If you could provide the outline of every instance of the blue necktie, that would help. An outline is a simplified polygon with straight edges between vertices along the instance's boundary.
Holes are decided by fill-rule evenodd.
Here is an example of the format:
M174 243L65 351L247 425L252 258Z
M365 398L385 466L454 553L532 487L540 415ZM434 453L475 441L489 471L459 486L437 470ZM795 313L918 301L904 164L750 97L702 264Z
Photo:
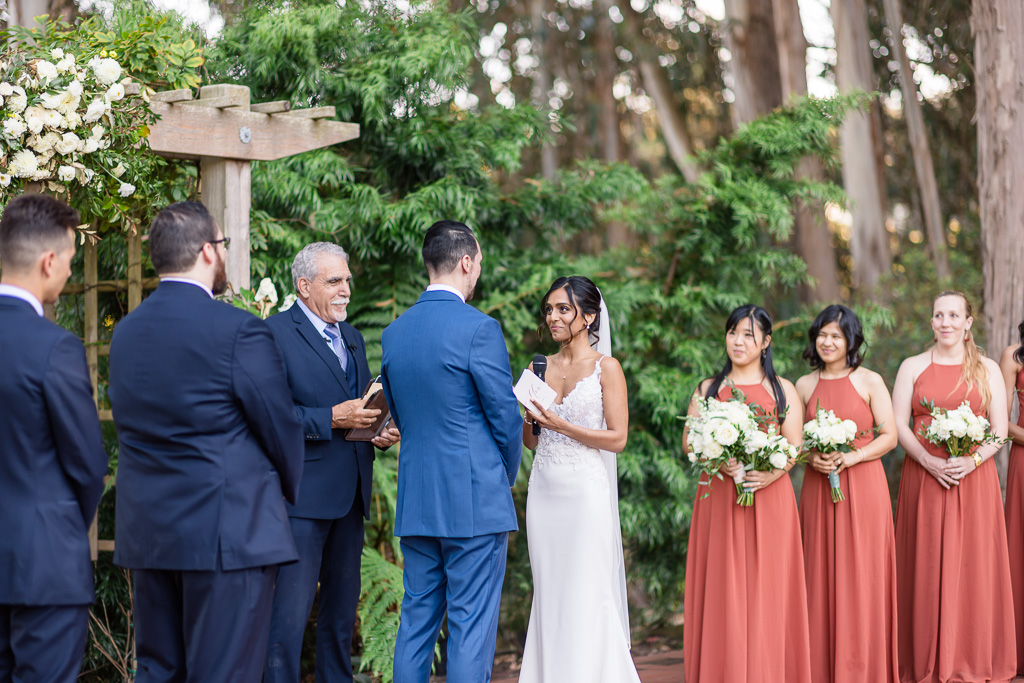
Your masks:
M326 327L324 331L326 335L330 338L330 343L335 354L338 358L343 371L347 372L347 351L342 343L340 332L336 324L331 324Z

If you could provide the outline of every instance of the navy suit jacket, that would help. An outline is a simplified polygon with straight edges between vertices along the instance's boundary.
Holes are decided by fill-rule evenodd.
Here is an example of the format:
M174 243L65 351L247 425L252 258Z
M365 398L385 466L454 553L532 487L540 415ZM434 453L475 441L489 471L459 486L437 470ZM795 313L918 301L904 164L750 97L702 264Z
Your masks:
M432 291L422 294L418 302L384 330L382 371L385 393L394 421L402 434L395 535L464 538L518 529L510 487L514 484L522 454L521 417L513 392L508 353L499 323L448 292Z
M10 296L0 296L0 499L0 604L39 605L82 605L94 600L92 570L87 531L101 498L107 463L83 345L76 336L38 315L30 303Z
M153 294L117 325L111 342L109 395L120 442L117 494L115 563L133 569L196 570L234 570L294 561L297 557L284 502L296 499L302 465L302 433L294 412L281 358L266 323L249 313L212 299L198 285L164 281Z
M355 499L357 480L360 484L363 514L368 517L372 478L374 448L371 443L345 441L347 430L331 428L332 406L361 396L353 395L337 357L299 306L295 304L289 309L270 317L267 321L282 356L296 412L305 436L305 459L299 498L289 509L289 516L316 519L339 519L349 513ZM362 335L348 323L342 321L339 326L344 344L349 350L349 373L355 368L357 391L361 393L371 379Z

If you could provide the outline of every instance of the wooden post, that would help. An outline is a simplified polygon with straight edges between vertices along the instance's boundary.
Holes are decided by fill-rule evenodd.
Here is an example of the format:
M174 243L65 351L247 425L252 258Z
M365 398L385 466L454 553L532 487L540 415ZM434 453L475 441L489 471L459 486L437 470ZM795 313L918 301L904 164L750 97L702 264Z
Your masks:
M128 312L132 311L139 306L142 300L143 285L142 274L142 237L140 232L136 232L127 236L128 245L127 256L128 260L127 267Z
M251 180L250 162L214 157L203 156L200 160L201 194L203 202L234 246L228 250L226 262L228 281L234 291L250 287L250 264L249 241L251 198L250 186ZM240 103L235 108L248 112L250 104L248 87L232 85L211 85L200 88L199 102L229 99Z
M98 295L94 286L98 280L97 249L93 243L87 240L83 248L84 274L84 340L90 381L93 389L93 399L97 401L98 361L98 331L99 327L98 314ZM88 533L91 558L95 562L98 557L98 529L97 520L95 515Z

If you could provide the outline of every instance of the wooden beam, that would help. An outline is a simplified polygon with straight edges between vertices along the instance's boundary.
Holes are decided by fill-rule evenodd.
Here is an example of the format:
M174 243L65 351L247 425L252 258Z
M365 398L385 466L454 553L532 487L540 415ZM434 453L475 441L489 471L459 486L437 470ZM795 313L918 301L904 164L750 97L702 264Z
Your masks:
M120 280L101 280L91 287L98 292L112 292L127 291L129 287L129 280L122 279ZM84 283L67 283L61 293L62 296L67 295L82 295L89 287ZM156 288L159 284L159 277L142 278L141 285L144 290L151 290Z
M152 110L163 118L151 126L148 140L153 151L168 157L195 159L202 157L217 157L239 160L274 160L355 139L359 136L359 126L354 124L278 114L271 116L258 112L216 109L153 101Z
M180 90L162 91L155 92L151 96L151 102L161 102L172 103L192 100L193 94L190 89L178 89Z
M235 107L246 108L248 99L243 100L239 97L235 95L228 95L230 96L203 98L180 103L186 106L201 106L213 108L218 108Z
M290 116L314 119L328 119L333 118L336 114L336 108L333 106L324 106L302 109L289 110L288 112L282 113L279 116Z
M251 171L250 162L202 157L200 163L200 177L201 199L227 238L231 239L232 246L227 252L226 269L229 283L235 291L250 287L250 245Z
M290 103L284 100L252 104L250 106L250 111L267 114L281 113L290 111Z

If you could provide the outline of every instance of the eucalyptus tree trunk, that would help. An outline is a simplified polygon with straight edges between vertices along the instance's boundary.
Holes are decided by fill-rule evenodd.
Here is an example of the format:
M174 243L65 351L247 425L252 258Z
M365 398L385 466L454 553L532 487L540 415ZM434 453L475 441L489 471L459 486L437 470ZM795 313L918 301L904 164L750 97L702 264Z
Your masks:
M1024 316L1024 172L1024 60L1024 4L1019 0L974 0L972 26L975 36L975 57L978 134L978 177L984 286L984 305L987 346L990 355L997 358L1004 347L1016 341L1016 327Z
M831 242L831 237L820 208L816 211L802 202L798 202L794 218L794 239L797 252L806 263L809 273L815 280L815 285L801 287L801 299L806 302L833 302L841 299L841 294L836 250ZM782 100L788 101L795 97L807 94L806 62L807 43L803 33L797 0L773 0L774 26L777 46ZM800 177L812 180L822 180L824 175L817 158L808 157L802 161L799 172Z
M548 8L549 0L532 0L531 8L532 48L537 60L533 78L533 101L543 111L549 110L549 98L552 87L551 61L548 48L550 37L550 30L545 17ZM542 177L552 181L556 176L558 165L557 147L549 142L542 146L540 152Z
M949 269L945 231L941 211L938 188L917 88L913 78L910 62L903 44L903 21L899 0L884 0L885 15L891 32L891 44L899 65L899 77L903 101L903 110L908 126L909 140L913 156L923 220L928 240L929 251L940 279L945 281L949 276Z
M601 159L612 164L622 160L622 139L619 110L613 91L615 77L617 73L617 58L615 52L617 43L615 25L612 21L609 12L613 4L613 0L598 0L594 5L597 16L597 24L595 32L597 60L597 75L596 84L599 110L597 118L598 122L598 137ZM606 224L606 241L609 249L629 242L631 237L628 227L620 221L611 221Z
M737 127L782 105L782 92L778 48L776 43L772 0L724 0L726 28L723 40L732 57L728 68L733 80L732 90L735 96L731 109L734 123Z
M881 147L880 117L877 111L877 102L873 102L869 113L851 113L840 128L840 139L844 186L849 199L853 221L850 244L855 284L864 291L874 289L882 275L891 271L892 259L888 233L885 226L885 203L878 151ZM870 36L868 30L865 0L843 0L831 3L837 53L836 79L839 90L844 93L854 89L871 92L875 89L869 46Z
M40 26L35 20L35 17L42 15L48 15L50 11L50 4L48 0L7 0L7 8L10 18L9 22L11 26L16 25L29 28Z

